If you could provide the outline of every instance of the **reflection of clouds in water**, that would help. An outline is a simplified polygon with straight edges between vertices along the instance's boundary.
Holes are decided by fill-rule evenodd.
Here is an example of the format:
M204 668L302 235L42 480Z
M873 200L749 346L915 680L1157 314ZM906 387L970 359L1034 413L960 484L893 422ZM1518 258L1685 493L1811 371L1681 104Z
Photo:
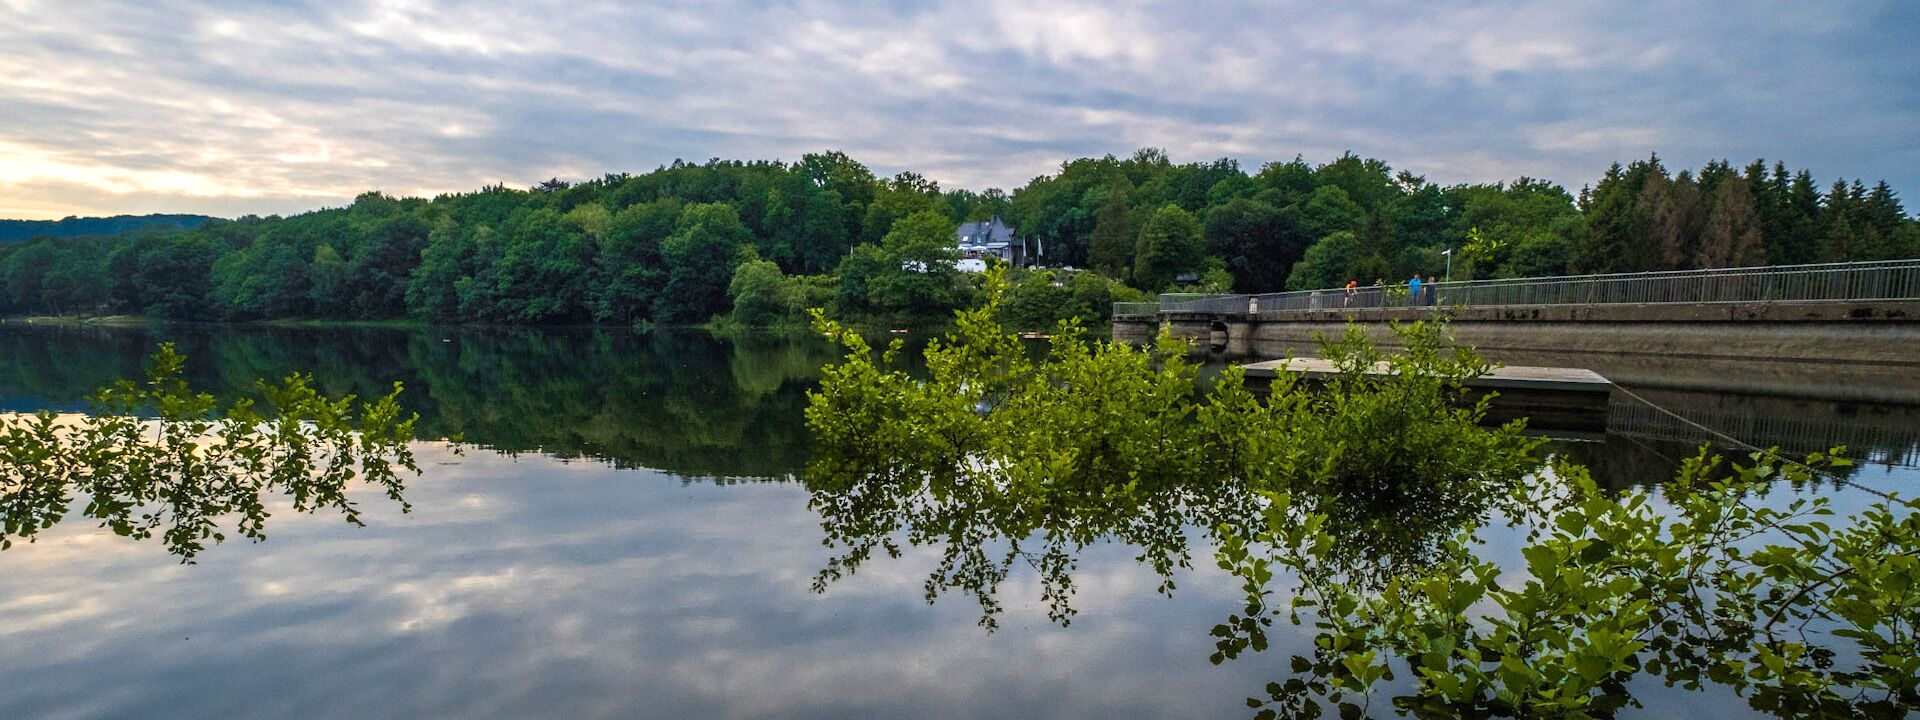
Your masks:
M106 615L110 609L102 599L94 597L75 598L55 593L42 593L15 597L0 603L0 618L5 618L5 622L0 624L0 637L26 634L97 619Z
M420 448L424 476L409 483L410 515L373 493L359 494L369 526L355 529L334 517L276 513L265 544L234 542L210 549L195 567L180 567L156 545L116 538L85 523L69 523L0 556L0 670L13 689L0 690L0 717L42 717L64 708L83 716L171 713L184 717L842 716L877 715L1187 716L1228 714L1285 659L1279 653L1211 669L1206 631L1234 608L1234 587L1204 560L1173 601L1151 592L1156 580L1124 547L1097 545L1081 557L1080 612L1069 629L1049 625L1031 571L1015 571L1001 590L1009 609L999 633L981 632L971 599L951 596L928 608L920 595L928 551L871 566L819 596L809 582L828 554L799 485L688 486L658 474L474 451L446 466L436 446Z

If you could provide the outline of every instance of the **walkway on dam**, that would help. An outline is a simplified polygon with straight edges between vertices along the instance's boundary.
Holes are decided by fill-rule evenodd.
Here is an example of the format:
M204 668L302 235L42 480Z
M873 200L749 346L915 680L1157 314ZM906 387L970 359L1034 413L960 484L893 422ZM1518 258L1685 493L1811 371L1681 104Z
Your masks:
M1179 314L1222 316L1264 316L1278 313L1383 310L1514 308L1681 305L1743 305L1820 302L1920 302L1920 259L1906 260L1567 276L1423 283L1416 296L1407 283L1258 294L1163 294L1157 303L1116 303L1113 308L1115 317Z
M1223 295L1166 294L1156 303L1116 303L1112 327L1116 341L1146 342L1162 327L1195 343L1196 349L1232 357L1278 358L1287 356L1288 347L1342 332L1348 323L1361 322L1377 341L1390 345L1397 340L1385 328L1386 321L1446 318L1458 342L1478 348L1905 365L1920 365L1920 259L1889 261L1425 283L1416 294L1406 284L1257 294Z

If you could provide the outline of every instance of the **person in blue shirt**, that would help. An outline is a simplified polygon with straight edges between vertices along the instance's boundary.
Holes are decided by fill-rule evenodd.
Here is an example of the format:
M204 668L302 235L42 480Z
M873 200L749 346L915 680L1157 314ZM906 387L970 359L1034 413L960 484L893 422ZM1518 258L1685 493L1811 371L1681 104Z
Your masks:
M1409 286L1408 305L1416 305L1421 303L1422 299L1421 293L1422 281L1418 275L1414 275L1409 282Z

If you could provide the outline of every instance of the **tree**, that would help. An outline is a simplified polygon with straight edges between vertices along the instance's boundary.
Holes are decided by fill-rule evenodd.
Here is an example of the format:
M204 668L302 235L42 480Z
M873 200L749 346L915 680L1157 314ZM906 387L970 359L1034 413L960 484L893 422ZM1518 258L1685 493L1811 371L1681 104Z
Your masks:
M728 317L731 322L743 327L768 327L801 320L797 304L800 299L791 283L774 262L756 258L739 263L728 286L728 295L732 301L732 308Z
M1368 284L1365 278L1367 268L1355 262L1365 256L1359 239L1352 231L1342 231L1324 237L1308 248L1302 260L1293 266L1287 281L1287 290L1308 290L1340 287L1350 280Z
M431 225L418 217L402 215L383 220L368 230L359 243L349 249L346 272L352 310L355 316L368 319L381 319L401 316L407 312L406 294L411 273L418 264L431 236Z
M1170 203L1157 210L1143 228L1137 243L1134 265L1134 278L1136 283L1147 290L1158 290L1171 286L1180 274L1198 269L1205 250L1199 225L1192 214L1176 205Z
M669 199L634 205L623 209L609 221L607 233L596 256L605 283L592 291L591 302L595 321L628 324L650 317L653 303L665 285L667 275L660 246L672 233L681 211L681 204Z
M1671 182L1662 175L1651 176L1643 186L1639 205L1652 247L1658 253L1646 260L1648 270L1674 270L1691 268L1698 253L1699 232L1704 218L1699 186L1689 172L1683 171Z
M1252 293L1273 292L1283 289L1293 266L1302 258L1313 239L1301 225L1298 211L1291 208L1282 210L1259 200L1239 197L1209 211L1205 225L1206 254L1222 260L1233 277L1233 285L1238 291Z
M138 305L160 317L172 319L211 319L209 296L210 286L209 270L217 254L204 238L186 236L156 237L140 244L131 283L135 289Z
M1125 189L1117 187L1105 189L1089 244L1089 262L1093 268L1112 276L1123 276L1134 259L1138 231Z
M1711 212L1707 220L1693 265L1702 268L1747 267L1766 263L1766 248L1761 233L1760 221L1745 179L1735 176L1722 181L1716 191Z
M456 322L463 319L462 308L458 286L463 281L470 281L479 244L493 234L492 228L481 225L476 227L459 228L452 226L436 229L421 254L420 262L411 274L407 285L406 298L408 312L416 318L432 322Z
M1642 198L1663 198L1667 179L1666 172L1657 155L1643 161L1636 161L1623 168L1616 162L1581 203L1590 227L1573 263L1577 271L1599 273L1656 270L1660 265L1660 247L1648 217L1651 206L1642 203ZM1648 184L1659 185L1655 190L1647 191Z
M1339 232L1351 232L1357 234L1364 232L1367 219L1367 211L1339 187L1329 185L1317 188L1302 206L1301 225L1308 236L1318 239Z
M976 597L988 629L1002 606L994 596L1017 562L1030 564L1052 621L1069 622L1077 553L1094 544L1123 543L1174 592L1173 574L1199 545L1243 584L1245 602L1213 629L1215 664L1270 647L1268 628L1287 622L1309 629L1289 672L1247 703L1263 718L1362 717L1373 703L1418 717L1610 717L1637 702L1636 687L1714 687L1782 717L1903 718L1920 700L1920 502L1887 494L1848 517L1818 493L1784 502L1758 502L1777 490L1840 477L1848 462L1819 452L1798 460L1762 450L1731 466L1704 447L1665 486L1602 489L1584 467L1561 458L1546 467L1523 420L1489 427L1484 403L1465 402L1465 387L1492 367L1430 322L1394 328L1404 353L1382 352L1357 327L1320 349L1338 370L1312 383L1283 370L1259 397L1232 368L1203 385L1185 344L1165 333L1149 348L1084 340L1072 323L1038 353L996 323L1004 283L990 274L984 306L957 314L954 332L929 345L915 368L896 349L877 353L858 332L816 315L815 327L845 351L824 373L805 415L819 449L804 478L833 555L814 580L819 589L892 552L901 536L947 548L940 566L923 584L928 601L952 590ZM1484 534L1498 522L1519 528L1518 551L1486 552ZM1373 694L1383 680L1406 694L1388 700Z
M902 172L882 185L867 208L863 224L863 238L869 241L877 241L888 233L896 221L917 213L930 212L941 214L945 208L937 184L913 172Z
M310 264L309 301L316 315L327 317L340 317L349 308L352 295L348 293L349 272L347 263L331 245L321 244L316 247Z
M1366 212L1372 212L1385 207L1389 202L1403 194L1403 187L1395 178L1390 167L1384 162L1373 159L1363 159L1349 152L1334 161L1314 170L1314 180L1317 186L1338 188Z
M727 290L740 249L751 244L751 235L732 206L724 203L688 205L681 213L674 232L661 246L662 256L668 270L667 283L654 305L654 316L660 322L685 322L702 321L727 308Z
M867 298L869 306L882 311L925 317L943 315L962 305L963 295L959 287L963 280L955 265L959 257L955 240L956 224L937 211L926 209L896 221L880 244L885 264L867 280Z
M190 229L151 228L95 239L67 238L52 244L0 242L0 312L120 312L186 319L387 318L405 315L432 322L636 324L703 321L731 307L726 292L743 248L750 248L789 277L844 274L794 283L803 289L843 288L835 303L854 312L909 315L968 301L973 291L960 275L910 278L891 266L942 255L939 248L903 252L885 240L904 219L926 212L950 221L1003 217L1045 265L1087 267L1159 291L1180 275L1219 263L1241 292L1437 274L1446 249L1477 227L1491 252L1454 270L1468 277L1640 271L1738 264L1868 260L1920 255L1920 231L1890 184L1848 180L1817 187L1810 173L1756 160L1740 171L1721 159L1671 174L1657 155L1612 168L1577 194L1536 179L1444 187L1351 152L1316 168L1300 158L1264 165L1251 177L1231 158L1177 164L1162 149L1144 148L1130 155L1076 158L1010 192L946 189L910 171L883 180L842 152L814 153L792 164L775 161L676 161L652 171L514 190L500 185L427 199L363 193L349 205L286 217L246 217ZM1200 227L1200 249L1160 232L1157 245L1143 232L1169 205L1186 213ZM702 219L728 208L735 222L680 222L694 205Z

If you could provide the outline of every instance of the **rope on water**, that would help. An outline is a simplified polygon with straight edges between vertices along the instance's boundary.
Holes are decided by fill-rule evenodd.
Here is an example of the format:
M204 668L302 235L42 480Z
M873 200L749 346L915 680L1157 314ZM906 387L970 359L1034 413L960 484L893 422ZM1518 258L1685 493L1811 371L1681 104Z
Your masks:
M1767 452L1769 448L1763 448L1744 441L1738 438L1692 420L1676 412L1645 398L1623 386L1615 383L1614 388L1629 397L1679 421L1734 445L1755 452ZM1829 478L1838 483L1891 500L1895 497L1889 493L1857 483L1836 473L1813 467L1780 453L1780 459Z

